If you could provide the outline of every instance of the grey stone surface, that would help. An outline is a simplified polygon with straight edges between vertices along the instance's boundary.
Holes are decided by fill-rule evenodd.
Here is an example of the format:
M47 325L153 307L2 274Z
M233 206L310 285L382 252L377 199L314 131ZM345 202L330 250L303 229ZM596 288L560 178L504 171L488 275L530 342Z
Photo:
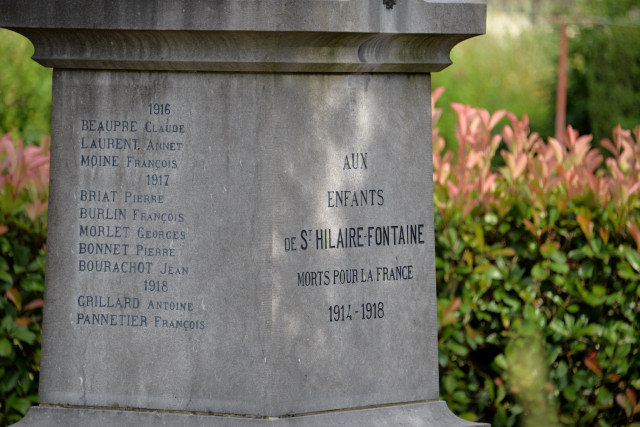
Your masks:
M42 403L221 412L276 416L385 403L438 399L435 275L430 171L429 75L214 74L65 71L54 73L53 132L46 295L46 332L43 345L41 396ZM122 122L135 131L90 131L113 120ZM169 115L149 115L149 104L159 102L170 109ZM167 283L167 292L147 291L150 281ZM166 327L163 321L188 321L187 329ZM163 302L188 304L187 310L166 309ZM101 308L94 305L125 304L129 297L133 307ZM94 315L125 315L107 323ZM166 126L183 132L156 132ZM329 316L329 306L341 311Z
M472 0L450 1L403 0L392 9L387 9L380 0L255 0L199 1L149 0L135 2L106 0L92 1L90 6L79 0L25 1L19 0L0 0L0 24L26 35L37 47L33 58L45 66L59 68L272 72L425 72L438 71L450 64L449 53L454 45L467 38L484 33L486 4Z
M405 0L389 11L379 2L358 0L174 2L164 1L97 1L89 9L74 1L41 2L40 8L17 1L0 0L7 11L0 23L32 38L38 62L55 67L53 80L51 176L43 345L40 382L40 407L32 410L23 425L242 425L255 422L288 425L466 425L438 401L438 374L431 150L430 71L446 66L452 44L484 31L484 5L476 2ZM129 408L118 411L92 408Z
M46 427L50 426L83 427L103 427L107 426L132 427L178 426L187 427L205 426L226 427L301 427L358 426L376 427L389 426L407 426L440 427L447 426L464 427L486 425L465 421L453 416L443 401L421 403L325 413L295 417L279 418L254 418L231 416L126 411L118 410L41 407L32 408L23 421L15 426Z
M59 29L135 30L204 31L263 31L272 32L293 31L306 32L438 34L478 34L485 29L485 3L474 0L407 0L397 3L393 9L387 9L381 0L219 0L213 2L205 0L141 0L133 3L125 0L92 0L90 8L83 0L32 0L28 5L19 0L3 0L4 16L0 22L4 26L24 28Z

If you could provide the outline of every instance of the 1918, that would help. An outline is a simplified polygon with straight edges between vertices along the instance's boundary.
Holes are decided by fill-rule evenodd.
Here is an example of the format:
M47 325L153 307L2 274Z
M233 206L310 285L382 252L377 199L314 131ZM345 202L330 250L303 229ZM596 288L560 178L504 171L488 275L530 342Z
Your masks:
M168 282L165 280L159 281L161 280L155 280L145 279L144 282L144 289L145 291L154 292L168 292Z

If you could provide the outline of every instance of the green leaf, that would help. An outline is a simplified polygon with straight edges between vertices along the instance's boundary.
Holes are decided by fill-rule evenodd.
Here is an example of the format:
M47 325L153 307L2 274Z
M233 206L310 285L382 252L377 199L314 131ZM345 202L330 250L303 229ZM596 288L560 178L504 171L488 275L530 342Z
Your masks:
M571 250L568 254L568 255L570 259L578 261L585 258L587 256L582 248L578 249Z
M503 277L499 269L498 269L494 267L487 271L488 278L489 277L494 280L499 280L503 279Z
M613 403L613 394L605 387L599 387L597 393L598 391L597 402L598 404L604 407L610 407Z
M3 337L1 338L0 339L0 357L3 357L8 358L11 354L13 350L13 348L9 340Z
M549 265L551 269L557 273L562 274L567 274L569 271L569 266L565 263L555 262L551 262Z
M26 267L28 265L31 252L28 247L22 244L14 244L13 249L15 261L14 266L14 270L17 274L26 271Z
M505 408L501 406L497 409L495 417L493 421L493 424L500 426L508 425L507 422L508 418Z
M604 304L606 302L604 298L598 297L596 296L592 293L586 290L582 289L580 289L580 293L586 303L594 307L600 306Z
M560 335L564 336L568 336L569 334L569 330L565 325L563 322L556 318L551 321L551 322L549 326L551 329L553 331Z
M26 399L17 397L14 393L7 399L6 404L7 408L13 409L19 412L24 416L32 404Z
M506 371L507 369L508 371L508 363L506 358L504 354L499 354L499 355L495 357L494 361L498 367Z
M11 331L14 325L14 320L12 316L10 315L6 315L0 322L0 330L5 331Z
M493 213L489 212L484 215L484 222L490 225L496 225L498 222L498 216Z
M636 281L640 280L640 274L637 273L631 268L627 265L623 263L619 263L618 266L617 273L619 277L625 280L634 281Z
M548 277L548 274L544 267L543 267L541 263L538 263L533 266L531 270L531 274L534 279L542 281Z
M470 398L468 397L467 393L461 390L457 390L459 391L454 392L452 396L453 400L459 402L463 403L467 403L470 402Z
M472 412L463 412L465 413L460 413L459 416L461 418L468 421L477 421L479 417L476 413Z
M547 242L546 242L540 246L540 252L545 258L549 258L552 254L558 250L560 246L559 242L553 241L549 241Z
M447 393L451 393L455 390L456 386L456 381L454 377L452 376L446 376L442 378L442 384L444 389Z
M450 341L445 344L447 349L449 349L456 354L463 357L468 355L469 351L470 350L466 347L453 341Z
M33 332L29 331L25 326L19 326L14 329L11 334L11 337L27 343L31 345L34 343L36 336Z
M594 265L592 261L591 260L587 260L581 264L579 269L579 273L581 277L588 279L592 277L594 269Z
M636 272L640 272L640 254L635 250L629 247L625 247L624 249L624 253L625 257L631 266Z
M445 367L448 365L448 358L447 354L443 351L439 351L438 354L438 362L440 366L444 368ZM443 378L447 378L446 376Z
M0 271L0 280L5 282L11 285L13 285L13 277L6 271Z
M512 257L516 255L516 251L512 248L508 247L510 248L500 248L492 249L489 253L490 256L494 258L500 256L508 257Z
M18 381L19 376L18 372L11 372L11 371L4 374L0 380L0 394L8 393L10 391L14 389Z
M44 277L32 276L24 277L20 282L20 286L24 291L33 292L42 292L44 289Z
M577 398L576 387L572 385L565 387L562 391L563 394L566 399L571 402L576 400L575 399Z
M573 333L577 336L575 337L584 336L601 336L602 334L603 327L601 325L595 324L591 324L586 327L582 328L581 328Z
M556 346L554 347L548 351L547 356L549 363L551 363L555 362L558 357L562 354L563 350L561 346ZM561 365L562 364L558 364L558 366L557 370L560 371ZM566 369L566 364L565 367Z
M0 239L0 249L2 253L3 254L7 254L10 252L11 248L11 244L9 240L3 237L4 238Z

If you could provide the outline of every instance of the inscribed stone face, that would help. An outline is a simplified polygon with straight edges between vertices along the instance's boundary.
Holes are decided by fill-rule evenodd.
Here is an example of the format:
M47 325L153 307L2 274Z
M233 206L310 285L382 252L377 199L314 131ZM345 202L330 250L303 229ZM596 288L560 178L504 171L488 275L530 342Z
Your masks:
M430 142L429 75L259 74L55 71L54 86L46 319L40 403L111 406L278 416L385 403L438 399L437 343Z

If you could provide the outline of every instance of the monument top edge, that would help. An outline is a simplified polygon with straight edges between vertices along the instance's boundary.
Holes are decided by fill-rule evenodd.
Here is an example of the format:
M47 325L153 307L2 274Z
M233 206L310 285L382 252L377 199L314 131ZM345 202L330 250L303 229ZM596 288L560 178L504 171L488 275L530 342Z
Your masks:
M485 33L486 3L475 0L400 0L388 7L382 0L158 0L96 0L89 3L83 0L0 0L0 27L30 29L114 30L203 31L315 32L413 34L458 34L479 35Z

